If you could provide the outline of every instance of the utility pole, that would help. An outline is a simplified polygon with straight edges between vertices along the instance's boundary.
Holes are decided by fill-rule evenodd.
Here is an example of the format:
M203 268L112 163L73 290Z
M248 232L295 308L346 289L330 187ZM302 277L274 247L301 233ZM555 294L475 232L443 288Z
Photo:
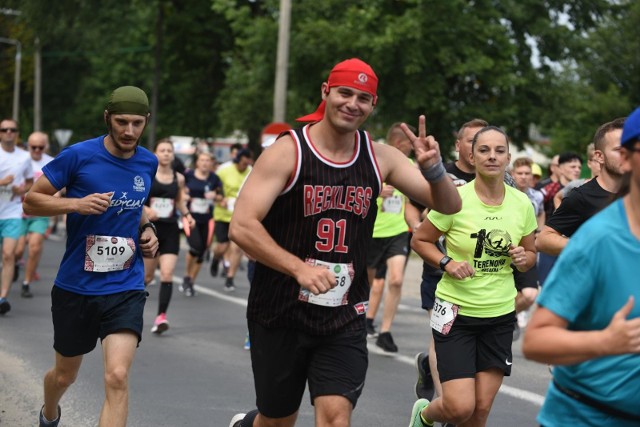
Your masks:
M42 131L41 108L41 49L40 42L38 37L36 37L34 44L35 49L34 54L34 126L33 131Z
M289 53L289 38L290 28L291 6L290 0L280 0L280 6L279 27L275 82L273 112L273 122L284 122L286 115L286 99L288 71Z
M0 43L4 43L14 45L16 46L15 67L14 83L13 106L12 119L18 122L19 108L20 84L21 62L21 44L17 39L0 38Z

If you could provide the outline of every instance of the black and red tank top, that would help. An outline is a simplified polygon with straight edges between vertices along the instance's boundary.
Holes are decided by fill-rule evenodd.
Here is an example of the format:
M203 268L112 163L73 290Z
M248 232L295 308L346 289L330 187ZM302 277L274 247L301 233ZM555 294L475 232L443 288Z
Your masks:
M297 151L297 161L293 176L261 223L279 245L307 262L318 262L339 269L348 265L349 274L346 278L350 285L340 305L324 306L305 301L301 288L294 278L257 263L249 297L247 318L266 327L280 327L295 328L314 335L325 335L364 328L364 319L369 297L366 263L367 247L370 241L377 212L376 200L381 188L381 178L369 136L365 131L357 131L353 157L345 163L336 163L324 157L317 151L309 137L309 125L291 132ZM341 277L337 275L337 281L345 281L343 268Z

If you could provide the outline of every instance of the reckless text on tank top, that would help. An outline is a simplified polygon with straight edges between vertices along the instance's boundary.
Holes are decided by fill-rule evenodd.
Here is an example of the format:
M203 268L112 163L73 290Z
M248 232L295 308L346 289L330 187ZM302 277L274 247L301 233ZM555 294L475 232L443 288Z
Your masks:
M308 136L309 126L290 132L297 146L297 163L294 175L283 191L276 199L270 211L262 222L269 233L280 246L303 260L314 259L325 262L352 264L354 274L348 297L348 304L337 307L324 307L298 300L300 287L294 278L257 263L255 277L251 288L247 315L249 320L255 321L266 327L293 327L311 334L325 335L340 331L363 329L369 291L366 272L366 250L372 234L377 211L376 202L381 186L380 174L376 164L371 143L367 134L360 130L356 135L355 153L350 161L337 164L323 157L314 147Z

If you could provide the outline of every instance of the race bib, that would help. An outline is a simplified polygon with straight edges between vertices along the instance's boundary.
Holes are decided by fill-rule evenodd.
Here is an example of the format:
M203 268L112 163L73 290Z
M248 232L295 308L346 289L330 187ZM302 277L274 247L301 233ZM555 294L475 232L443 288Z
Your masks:
M84 270L92 272L106 272L124 270L130 268L135 258L136 247L133 239L121 237L111 236L89 235L86 239L85 261Z
M5 202L5 203L10 201L13 197L13 193L12 186L10 185L2 185L4 186L0 186L0 203Z
M315 295L305 289L301 288L298 297L300 301L327 307L336 307L348 304L348 294L354 275L353 265L350 263L331 263L313 259L307 259L306 263L313 266L324 266L335 274L336 282L336 286L328 292L319 295Z
M175 201L171 198L166 198L152 197L150 200L150 206L156 213L158 218L169 218L173 216L174 209L174 205Z
M190 204L190 210L192 213L203 214L208 214L213 203L208 199L202 198L192 198Z
M448 335L458 314L459 306L449 302L443 301L436 297L434 304L430 321L432 329L444 335Z
M391 196L383 200L382 207L382 212L394 214L401 214L404 202L403 198L399 196Z
M234 198L231 198L231 197L227 199L227 210L231 212L233 212L235 207L236 200L238 199Z

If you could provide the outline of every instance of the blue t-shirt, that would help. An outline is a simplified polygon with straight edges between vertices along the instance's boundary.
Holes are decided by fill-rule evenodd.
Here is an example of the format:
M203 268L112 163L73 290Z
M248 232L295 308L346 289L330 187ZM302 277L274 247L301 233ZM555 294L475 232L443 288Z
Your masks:
M626 303L630 295L634 295L635 303L628 319L640 317L640 269L640 241L631 232L622 200L618 200L583 224L570 240L547 279L538 300L539 304L568 321L568 330L581 331L601 330L607 327L615 313ZM626 354L599 358L572 365L554 367L554 378L562 386L592 398L609 406L640 416L640 354ZM544 426L594 425L638 426L638 422L625 421L613 418L565 395L551 383L546 399L537 420Z
M138 245L138 232L142 210L156 172L158 163L156 156L142 147L138 147L134 155L127 159L118 158L109 153L104 145L104 135L68 147L43 168L43 173L57 190L66 189L66 198L81 198L94 193L114 192L110 206L102 215L82 215L74 212L67 215L67 236L66 249L54 285L71 292L86 295L105 295L130 290L144 290L144 268L142 254ZM97 263L95 254L101 240L90 236L105 236L129 239L131 246L115 248L128 255L130 249L134 253L120 270L100 272L91 271Z

